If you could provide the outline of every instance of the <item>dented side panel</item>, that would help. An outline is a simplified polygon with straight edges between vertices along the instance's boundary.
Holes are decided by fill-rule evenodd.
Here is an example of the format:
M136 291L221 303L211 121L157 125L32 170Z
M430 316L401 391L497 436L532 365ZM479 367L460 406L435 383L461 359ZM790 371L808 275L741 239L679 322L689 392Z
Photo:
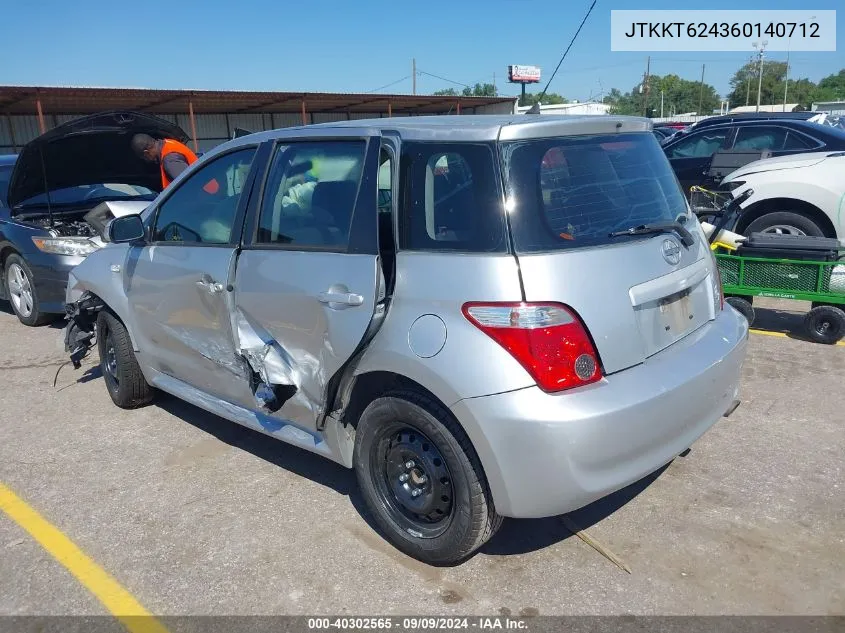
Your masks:
M329 380L351 357L370 326L378 301L379 276L377 255L254 249L242 251L239 258L234 286L236 345L265 386L289 386L294 388L278 390L277 396L285 400L273 415L308 429L314 429L325 410L326 391ZM255 397L251 396L246 406L255 407ZM353 295L349 302L331 300Z
M145 363L158 372L181 379L206 392L234 402L242 401L250 393L245 364L235 350L230 314L229 285L237 251L232 247L209 247L182 245L154 245L136 249L137 253L130 253L125 270L130 309L135 321L135 334Z

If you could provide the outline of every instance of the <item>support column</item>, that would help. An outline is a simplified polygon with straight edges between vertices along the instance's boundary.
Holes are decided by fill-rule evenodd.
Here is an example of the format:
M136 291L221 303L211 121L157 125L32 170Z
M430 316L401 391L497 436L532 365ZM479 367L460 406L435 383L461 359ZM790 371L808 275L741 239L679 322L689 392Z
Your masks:
M43 134L47 131L46 127L41 103L40 98L36 98L36 106L38 118L40 133Z
M12 143L13 152L17 154L18 148L14 132L14 129L11 117L8 113L6 116L7 125L8 125L10 139Z
M390 101L388 101L388 117L392 117L392 102Z
M192 137L194 149L195 152L198 152L198 146L195 117L192 101L193 100L189 100L188 107L189 105L189 115Z
M301 116L302 124L303 126L307 125L307 121L306 104L304 99L302 99L301 104Z
M459 100L457 103L456 113L459 115L461 114L461 103Z

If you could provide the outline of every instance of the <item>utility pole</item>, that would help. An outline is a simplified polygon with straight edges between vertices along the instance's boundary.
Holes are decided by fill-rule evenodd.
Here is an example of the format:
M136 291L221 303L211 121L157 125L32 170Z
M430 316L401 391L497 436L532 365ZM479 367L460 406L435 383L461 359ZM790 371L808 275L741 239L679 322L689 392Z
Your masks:
M650 65L650 56L648 56L647 61L647 65L644 77L644 88L643 111L643 116L647 116L647 112L649 89Z
M412 60L412 78L413 94L416 95L416 82L417 78L416 65L416 61L414 57Z
M754 47L758 49L759 59L759 67L758 86L757 103L756 112L759 112L761 101L762 78L763 72L763 67L764 51L768 41L764 40L761 42L755 42Z
M662 90L660 92L661 98L660 115L662 119L664 116L664 91Z
M704 82L705 64L702 65L702 70L700 86L699 104L698 106L697 113L700 117L702 115L701 108L702 108L703 96Z
M788 45L786 65L786 73L784 85L784 89L783 106L782 110L785 112L786 110L786 106L788 90L789 72L789 54L790 56L789 45L792 39L788 40Z
M494 71L493 76L493 89L494 95L497 94L496 87L496 75Z

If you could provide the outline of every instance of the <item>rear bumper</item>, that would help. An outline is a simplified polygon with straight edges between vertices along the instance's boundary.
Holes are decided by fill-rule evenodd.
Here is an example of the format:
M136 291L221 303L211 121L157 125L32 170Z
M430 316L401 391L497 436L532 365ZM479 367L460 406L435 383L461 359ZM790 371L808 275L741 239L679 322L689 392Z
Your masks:
M686 449L729 410L737 396L748 336L747 322L727 305L717 319L640 365L607 377L599 383L561 394L548 394L536 387L460 401L451 408L469 434L483 464L498 513L510 517L544 517L570 512L624 487L657 470Z

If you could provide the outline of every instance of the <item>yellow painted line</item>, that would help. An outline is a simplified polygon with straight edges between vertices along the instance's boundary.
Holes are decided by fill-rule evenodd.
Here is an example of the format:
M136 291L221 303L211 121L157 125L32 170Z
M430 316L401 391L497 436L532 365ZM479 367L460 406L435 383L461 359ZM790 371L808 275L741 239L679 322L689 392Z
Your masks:
M782 332L770 331L755 329L751 328L749 331L754 334L785 338L789 338L788 334ZM845 346L845 340L835 343L836 346Z
M57 528L50 523L6 486L0 482L0 509L22 528L62 565L105 606L108 611L119 620L130 633L168 633L167 629L156 619L125 589L101 567L88 556Z
M786 333L780 332L761 330L752 328L750 331L751 333L777 337L788 338L788 336Z

